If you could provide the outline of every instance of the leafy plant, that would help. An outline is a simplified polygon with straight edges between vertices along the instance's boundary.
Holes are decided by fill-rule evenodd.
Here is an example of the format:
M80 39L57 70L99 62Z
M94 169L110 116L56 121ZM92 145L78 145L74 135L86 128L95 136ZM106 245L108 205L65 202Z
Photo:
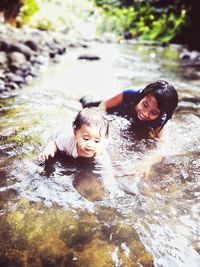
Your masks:
M147 1L141 0L121 0L111 1L95 0L96 4L101 7L103 14L103 20L99 24L99 32L108 31L114 32L118 35L124 35L128 32L132 34L132 36L139 37L140 39L147 40L156 41L164 43L168 42L176 36L184 25L188 22L188 17L187 10L189 13L190 7L184 3L185 1L176 0L170 6L170 0L167 4L160 0L151 0Z
M81 23L93 14L93 5L91 1L85 0L52 0L21 0L22 4L21 11L18 17L22 25L27 24L32 27L37 28L44 30L64 31L68 31L69 29L78 28Z
M33 15L39 10L39 6L37 1L35 0L22 0L22 6L20 10L20 14L17 16L20 17L21 24L23 25L28 23Z

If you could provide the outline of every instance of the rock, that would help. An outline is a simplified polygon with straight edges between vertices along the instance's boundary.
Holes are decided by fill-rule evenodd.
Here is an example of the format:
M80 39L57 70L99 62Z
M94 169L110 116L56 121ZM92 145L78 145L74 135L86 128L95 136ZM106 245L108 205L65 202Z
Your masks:
M10 45L7 41L2 39L4 37L1 37L0 42L0 50L5 52L9 52L10 50Z
M181 60L185 60L198 61L200 60L200 53L196 51L193 51L191 52L187 50L186 50L182 52L179 57L180 57Z
M46 57L42 55L39 55L31 59L31 64L32 62L34 66L35 64L38 65L43 65L48 63L49 61L50 60Z
M189 52L185 52L181 53L179 57L180 57L181 60L190 60L191 58Z
M8 82L10 83L6 83L6 85L5 85L7 90L11 89L12 90L17 89L20 87L14 82Z
M10 61L10 65L13 66L17 66L15 67L19 68L26 63L26 58L24 54L20 52L12 52L8 54L9 59Z
M7 65L8 61L6 53L4 51L0 51L0 66L4 66Z
M89 61L96 60L100 60L100 57L95 55L85 54L83 55L81 55L77 58L80 60L91 60Z
M7 73L5 77L6 82L9 81L9 82L13 82L19 84L24 82L24 79L21 77L13 73Z
M4 81L0 79L0 90L3 91L5 90L5 82Z
M117 37L115 36L116 35L110 32L105 32L102 37L101 39L103 39L100 41L107 43L114 43L118 42Z
M16 51L21 53L25 55L25 56L28 61L33 54L33 51L27 46L25 44L19 43L17 44L12 44L10 47L10 51Z
M23 43L26 45L34 51L38 51L38 49L39 51L38 46L35 41L31 40L28 40Z
M33 76L29 75L28 75L23 79L25 80L25 84L30 84L33 80Z
M5 72L1 67L0 70L0 79L2 79L2 81L5 77Z
M0 68L1 66L0 75L0 91L4 91L11 90L18 88L25 84L29 83L31 81L40 74L43 70L47 68L49 63L54 63L58 62L60 58L66 51L69 46L69 39L68 35L60 33L42 31L25 27L21 29L10 26L6 24L0 23ZM78 38L74 41L78 44Z
M24 72L25 76L29 76L36 77L38 76L38 71L32 66L28 69L27 69L25 73Z

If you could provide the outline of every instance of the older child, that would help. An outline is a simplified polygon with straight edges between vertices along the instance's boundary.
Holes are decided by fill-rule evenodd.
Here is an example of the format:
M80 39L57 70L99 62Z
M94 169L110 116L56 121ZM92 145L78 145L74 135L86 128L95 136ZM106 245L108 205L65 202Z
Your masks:
M74 120L73 125L71 131L64 133L58 133L55 139L49 142L47 146L43 152L39 155L39 160L46 161L49 157L53 157L58 150L74 158L80 157L87 158L92 158L97 156L102 155L104 141L108 134L108 129L109 125L104 113L96 108L85 108L79 112Z
M131 89L125 90L109 99L102 101L103 102L89 103L85 102L86 99L83 98L80 100L83 106L83 107L88 106L99 105L100 109L109 113L116 114L127 118L132 124L136 131L138 129L143 131L147 131L155 137L160 137L160 132L163 127L167 122L171 118L174 111L177 106L178 100L178 96L176 91L174 87L166 81L162 80L157 81L149 84L143 89Z

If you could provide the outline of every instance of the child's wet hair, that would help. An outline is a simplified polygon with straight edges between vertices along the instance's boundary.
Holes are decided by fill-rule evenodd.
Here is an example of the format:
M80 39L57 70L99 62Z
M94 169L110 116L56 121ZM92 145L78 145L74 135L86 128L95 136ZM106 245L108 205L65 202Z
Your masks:
M172 116L175 109L176 109L178 102L178 96L177 92L173 86L171 84L164 80L158 80L158 81L148 84L140 93L138 98L137 99L137 103L139 103L145 96L150 95L154 96L155 97L158 104L158 108L161 110L161 114L164 114L164 112L167 116L167 120L171 119Z
M102 111L98 109L100 108L95 107L91 107L89 108L85 108L78 113L73 123L73 127L75 131L81 128L83 126L81 125L86 125L92 127L98 128L99 130L100 135L101 135L101 131L105 129L105 134L106 138L108 135L109 125L109 121L106 116L106 114Z

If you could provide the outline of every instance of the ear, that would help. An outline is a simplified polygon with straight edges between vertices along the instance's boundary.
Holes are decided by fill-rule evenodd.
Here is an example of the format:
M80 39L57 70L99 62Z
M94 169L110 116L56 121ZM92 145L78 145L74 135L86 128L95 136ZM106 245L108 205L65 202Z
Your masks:
M75 127L73 127L73 131L75 136L76 136L76 131Z

